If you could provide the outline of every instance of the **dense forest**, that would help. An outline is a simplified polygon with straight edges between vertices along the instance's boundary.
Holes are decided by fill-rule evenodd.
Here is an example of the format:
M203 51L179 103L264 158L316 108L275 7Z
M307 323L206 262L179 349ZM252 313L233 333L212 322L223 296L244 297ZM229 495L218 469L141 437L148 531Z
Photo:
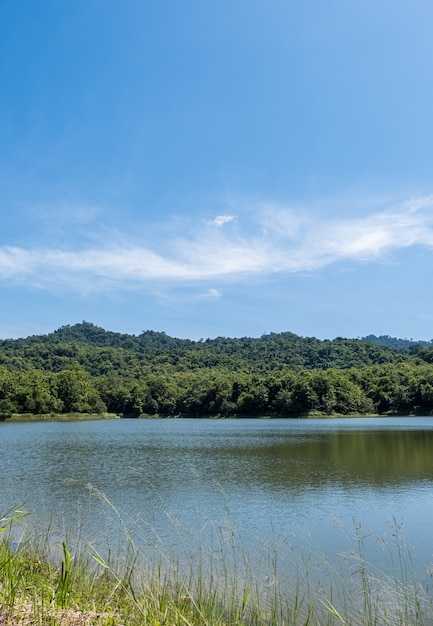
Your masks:
M208 416L254 416L267 415L285 417L304 415L359 414L429 414L433 412L433 343L370 335L364 338L323 340L301 337L290 332L266 334L259 338L219 338L196 341L173 338L162 332L146 331L136 336L107 331L87 322L70 326L65 326L50 334L14 340L0 340L0 413L4 419L15 413L41 414L79 412L83 413L108 412L126 416L150 415L195 417Z

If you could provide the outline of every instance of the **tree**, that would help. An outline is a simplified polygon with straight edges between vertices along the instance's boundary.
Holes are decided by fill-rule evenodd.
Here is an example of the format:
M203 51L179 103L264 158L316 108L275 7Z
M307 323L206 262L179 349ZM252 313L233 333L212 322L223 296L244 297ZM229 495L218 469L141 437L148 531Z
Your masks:
M62 403L62 410L65 412L79 412L83 413L96 412L101 412L106 409L97 391L93 385L90 376L81 367L77 367L62 371L57 374L57 394Z

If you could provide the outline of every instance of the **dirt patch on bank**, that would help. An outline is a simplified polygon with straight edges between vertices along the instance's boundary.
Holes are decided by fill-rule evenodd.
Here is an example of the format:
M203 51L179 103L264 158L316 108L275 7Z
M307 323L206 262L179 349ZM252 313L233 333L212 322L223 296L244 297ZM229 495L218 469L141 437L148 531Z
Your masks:
M58 626L96 626L106 624L108 618L114 616L106 613L102 614L98 614L93 612L84 613L70 609L61 609L56 607L50 606L45 609L42 617L40 611L35 617L35 606L30 603L26 603L15 610L13 614L4 610L0 610L0 626L33 626L46 623L51 624L55 623Z

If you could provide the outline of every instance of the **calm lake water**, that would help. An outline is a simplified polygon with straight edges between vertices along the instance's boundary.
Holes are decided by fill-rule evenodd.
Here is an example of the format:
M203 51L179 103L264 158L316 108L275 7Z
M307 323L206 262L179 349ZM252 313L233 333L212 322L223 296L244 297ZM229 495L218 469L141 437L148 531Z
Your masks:
M145 559L177 559L180 566L199 557L225 561L245 554L268 581L270 569L283 579L290 579L298 556L320 573L320 564L348 560L361 535L367 561L383 570L394 566L400 540L411 551L417 576L429 578L427 570L433 562L433 418L383 418L271 420L248 419L230 420L126 420L62 423L0 423L0 516L13 506L36 512L29 523L41 528L49 519L54 540L89 541L100 549L121 549L128 531Z

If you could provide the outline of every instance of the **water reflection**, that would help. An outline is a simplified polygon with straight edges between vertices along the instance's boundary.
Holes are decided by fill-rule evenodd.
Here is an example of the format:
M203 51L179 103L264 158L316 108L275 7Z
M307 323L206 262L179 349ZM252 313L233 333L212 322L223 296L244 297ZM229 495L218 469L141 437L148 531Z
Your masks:
M433 466L431 459L433 448L433 431L378 431L334 432L306 437L289 437L254 447L235 450L246 463L239 462L239 468L253 466L259 469L248 480L264 481L272 487L298 490L308 486L320 487L325 484L343 485L348 488L357 489L361 486L382 487L397 485L403 487L412 482L417 483L424 480L433 481ZM227 450L220 455L230 457L234 454L234 450ZM241 481L247 477L237 476Z

